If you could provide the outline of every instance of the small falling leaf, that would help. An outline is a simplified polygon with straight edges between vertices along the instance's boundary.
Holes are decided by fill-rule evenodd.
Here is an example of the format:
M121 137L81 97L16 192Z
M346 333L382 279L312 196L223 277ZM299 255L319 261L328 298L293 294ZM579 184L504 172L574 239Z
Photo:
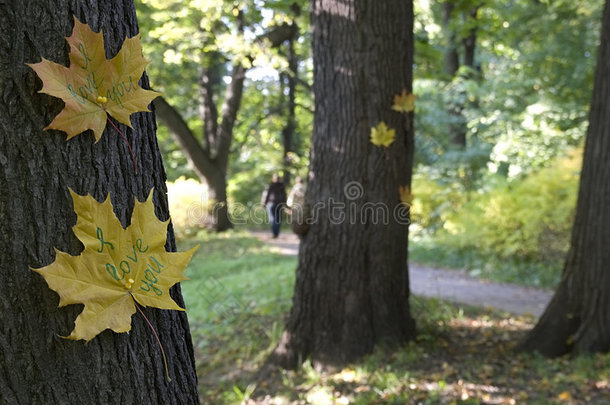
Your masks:
M374 145L379 146L383 146L387 147L392 144L395 138L395 129L388 128L382 120L376 127L372 127L371 130L370 140Z
M405 186L399 186L399 192L400 200L403 205L408 208L412 205L413 196L411 193L410 187L407 185L403 185Z
M136 200L129 227L124 230L114 214L109 196L101 205L90 196L79 196L71 191L78 220L72 230L85 247L80 255L74 256L56 250L56 260L50 265L32 270L42 275L51 289L60 295L59 307L80 303L84 304L84 309L76 318L74 331L66 338L75 340L82 339L88 341L104 330L111 329L118 333L131 330L131 317L136 311L136 304L164 309L183 310L170 296L169 289L178 282L185 279L184 270L198 246L186 252L166 252L165 247L168 221L159 221L155 215L151 192L144 204Z
M402 93L394 96L394 103L392 107L392 110L406 113L410 112L414 110L415 95L411 93L408 94L406 89L403 89Z
M571 393L567 391L563 391L565 392L562 392L557 396L558 400L563 401L571 401L572 399Z
M96 142L101 138L109 114L121 123L131 127L130 114L140 111L148 111L148 106L159 93L141 88L138 83L148 62L143 58L139 34L125 40L121 49L115 57L110 60L106 59L102 30L97 34L86 25L74 18L74 27L71 36L66 39L70 47L69 68L43 58L41 62L28 65L36 72L43 82L43 87L39 92L48 94L63 100L66 106L45 129L57 129L66 132L69 139L89 129L93 130Z

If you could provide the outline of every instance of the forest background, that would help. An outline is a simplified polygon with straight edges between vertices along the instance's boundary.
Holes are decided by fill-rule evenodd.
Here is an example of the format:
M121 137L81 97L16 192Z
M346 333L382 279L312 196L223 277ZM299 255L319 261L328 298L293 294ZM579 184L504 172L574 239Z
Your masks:
M562 262L569 244L598 43L602 1L473 1L436 2L420 0L415 1L415 57L414 76L416 148L410 245L411 261L468 270L474 276L553 288L560 278ZM164 101L187 123L193 142L181 142L173 125L160 125L158 133L170 184L171 212L178 234L189 235L210 224L207 208L218 202L217 191L198 185L215 175L196 162L201 154L208 154L213 164L223 152L219 147L222 137L231 136L227 150L224 188L232 223L256 228L261 216L251 214L273 172L283 172L288 183L297 175L306 177L313 112L311 45L306 1L245 1L195 0L179 3L163 0L145 0L136 3L146 57L152 61L147 70L155 89L164 93ZM235 98L235 84L241 84L240 101ZM234 119L224 113L233 108ZM167 117L158 112L162 124Z

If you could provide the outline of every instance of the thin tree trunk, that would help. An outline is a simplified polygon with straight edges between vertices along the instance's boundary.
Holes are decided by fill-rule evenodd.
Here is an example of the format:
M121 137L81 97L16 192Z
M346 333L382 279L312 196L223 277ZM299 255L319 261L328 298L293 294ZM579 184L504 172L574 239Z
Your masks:
M457 45L457 36L454 29L451 27L452 15L453 17L454 4L450 1L446 1L442 3L442 16L443 28L445 32L446 44L444 56L445 58L445 73L451 78L453 78L459 69L459 55Z
M477 35L477 27L475 26L470 29L469 33L462 41L464 48L464 66L470 67L471 69L475 69L475 58ZM469 18L475 21L477 20L479 5L471 9L469 13L466 14L466 23Z
M286 77L286 86L288 91L287 110L286 122L282 130L282 137L284 149L283 156L284 173L283 180L285 184L290 184L290 173L291 163L290 154L293 150L293 144L296 127L296 89L298 74L298 59L294 47L294 43L298 36L298 27L294 31L294 36L287 40L287 46L288 50L287 54L289 71Z
M209 213L205 219L206 228L213 229L219 232L232 228L233 225L230 219L227 201L227 186L225 176L218 172L218 176L208 176L207 179L208 193L209 191L208 199L212 203L208 211Z
M125 227L136 198L143 200L153 187L157 215L163 220L168 218L165 176L155 134L155 122L153 113L139 113L132 116L133 130L120 126L131 143L138 165L136 175L126 144L110 126L97 144L90 131L67 142L65 132L42 130L62 108L61 100L36 92L42 86L36 75L25 63L37 62L43 57L66 65L69 59L65 37L71 35L73 15L96 30L103 29L107 56L114 56L126 37L135 35L138 30L133 1L65 0L0 2L0 162L0 277L3 287L0 291L0 404L199 404L193 350L186 313L148 308L144 310L159 334L167 355L171 383L166 382L162 358L154 337L141 316L134 316L130 334L105 331L88 343L61 339L71 331L82 304L58 309L58 295L48 287L43 278L28 268L49 265L55 258L53 247L77 256L83 247L71 230L76 220L68 187L80 194L90 193L100 201L110 194L116 213ZM168 231L167 250L176 250L172 227ZM183 305L179 287L175 287L171 294L178 304ZM142 86L149 87L145 76Z
M185 153L188 160L200 179L207 185L209 191L208 200L212 203L208 208L204 222L206 227L217 232L222 232L232 227L227 201L226 184L226 167L221 167L218 160L210 158L208 149L204 149L201 143L197 140L180 114L160 96L153 103L160 119L169 129L175 139Z
M460 67L457 35L452 25L452 19L455 18L454 5L452 1L446 1L442 3L442 15L443 29L445 32L446 41L445 54L445 63L444 67L445 73L451 82L454 79ZM463 106L456 101L454 101L449 104L447 111L449 115L448 135L450 144L459 148L465 147L466 143L466 134L464 128L462 110Z
M521 348L528 351L538 351L547 356L558 356L571 352L608 352L610 348L610 234L610 140L610 36L610 5L607 1L603 13L602 32L585 148L576 215L572 233L571 247L565 264L562 280L551 302L535 327L522 343Z
M371 352L378 342L400 343L414 337L415 327L409 308L409 283L407 263L408 227L404 211L399 208L399 186L410 186L413 149L412 116L391 111L393 97L404 89L411 90L413 54L413 1L391 0L375 2L364 0L313 0L313 24L315 112L307 202L313 207L310 230L302 240L292 309L283 336L270 361L290 368L298 366L299 361L311 357L315 363L340 365ZM370 143L371 128L381 121L396 130L396 140L387 150Z

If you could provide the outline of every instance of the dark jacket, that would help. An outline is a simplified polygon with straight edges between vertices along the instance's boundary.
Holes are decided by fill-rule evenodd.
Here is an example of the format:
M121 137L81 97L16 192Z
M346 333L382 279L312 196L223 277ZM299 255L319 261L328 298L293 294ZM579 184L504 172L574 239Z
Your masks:
M263 194L262 204L266 204L270 203L277 204L286 203L287 197L286 190L283 183L279 182L275 183L271 182Z

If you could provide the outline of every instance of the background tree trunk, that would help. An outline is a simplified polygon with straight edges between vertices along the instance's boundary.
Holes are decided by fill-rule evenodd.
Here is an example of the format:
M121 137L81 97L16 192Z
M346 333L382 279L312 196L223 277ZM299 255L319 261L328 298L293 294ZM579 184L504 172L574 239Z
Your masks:
M463 4L448 0L442 3L442 23L446 41L444 56L445 65L444 71L450 81L459 80L460 62L460 41L463 48L463 65L476 71L475 62L475 56L477 37L477 26L473 22L477 22L480 3L471 1ZM458 90L458 94L454 94L454 100L450 101L447 111L450 117L448 136L451 145L458 149L465 149L467 145L467 130L466 119L463 114L465 95L462 90ZM463 24L472 26L467 35L458 40L458 35L455 27L460 16Z
M404 89L411 90L413 55L413 9L411 1L395 0L372 2L365 0L313 0L313 21L315 113L307 201L313 209L311 229L302 240L292 310L280 343L270 360L290 369L309 356L319 364L343 364L370 352L380 341L403 342L414 336L415 326L409 310L409 284L407 263L408 213L399 208L399 186L410 186L413 151L412 116L391 111L393 97ZM375 146L370 142L371 129L381 121L396 130L396 139L388 149ZM387 219L382 218L384 207L389 213Z
M153 101L159 119L167 126L185 154L192 167L199 177L208 187L208 201L212 203L208 208L204 221L206 228L221 232L231 228L232 224L229 214L226 187L226 176L228 157L228 148L227 155L224 160L214 159L210 157L208 148L204 148L194 135L179 113L160 96Z
M153 113L132 114L133 131L121 125L133 148L138 167L136 175L126 144L110 126L96 145L91 130L67 142L65 132L42 130L62 108L62 102L50 96L36 93L41 87L40 79L24 63L38 62L42 57L64 64L68 64L68 48L64 38L72 32L72 14L95 30L103 29L107 56L115 56L125 38L138 32L133 1L72 0L41 0L33 2L8 1L0 3L0 159L0 277L3 287L0 293L0 404L194 404L199 403L192 345L186 313L146 308L145 312L157 330L167 354L171 383L166 382L161 353L142 316L133 316L132 332L120 334L105 331L90 342L64 340L60 337L69 334L83 305L72 305L58 310L58 295L48 287L43 278L28 268L49 265L54 259L53 247L76 256L83 248L71 230L76 221L68 186L80 194L90 193L100 201L110 194L116 213L124 226L128 224L135 198L143 200L154 186L155 211L161 220L168 218L165 176L155 134L156 127ZM173 232L170 226L166 248L175 251ZM178 304L184 305L178 286L171 293ZM142 84L149 87L145 75Z
M448 0L442 3L442 14L443 30L445 31L446 43L444 54L445 65L444 70L450 79L454 77L459 68L459 54L457 44L457 36L453 27L452 24L454 6L453 2Z
M298 75L298 58L295 51L295 44L299 34L298 27L294 21L294 35L286 41L286 46L287 50L286 55L288 62L288 73L280 75L280 80L283 91L287 91L287 100L283 100L286 106L285 124L282 130L283 152L283 180L284 184L290 184L290 169L292 164L290 154L293 150L293 144L296 127L296 90Z
M547 356L558 356L571 352L606 352L610 349L610 264L610 139L610 7L607 1L603 13L602 32L585 148L576 216L572 232L571 246L565 265L562 280L552 300L540 320L521 345L522 349L530 351L536 350Z

